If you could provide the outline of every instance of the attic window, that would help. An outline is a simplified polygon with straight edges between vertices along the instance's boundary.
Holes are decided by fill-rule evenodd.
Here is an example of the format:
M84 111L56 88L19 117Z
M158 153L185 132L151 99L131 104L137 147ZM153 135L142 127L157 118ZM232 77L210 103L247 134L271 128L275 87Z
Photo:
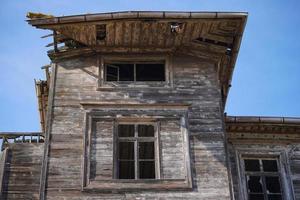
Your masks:
M153 81L165 81L165 64L163 63L147 63L140 62L136 63L115 63L107 64L105 65L106 79L107 82L116 82L128 81L132 82Z
M96 40L99 41L105 40L106 36L106 25L104 24L100 24L102 25L96 25Z

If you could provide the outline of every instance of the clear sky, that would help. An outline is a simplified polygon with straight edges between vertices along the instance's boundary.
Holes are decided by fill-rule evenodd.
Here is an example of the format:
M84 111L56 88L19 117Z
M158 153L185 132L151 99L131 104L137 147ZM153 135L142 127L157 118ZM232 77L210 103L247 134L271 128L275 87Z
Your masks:
M178 1L164 0L136 0L132 1L100 0L53 0L49 1L33 0L0 0L0 34L1 38L0 47L0 131L36 131L40 130L39 120L33 78L44 78L44 74L40 67L50 62L46 54L47 49L45 45L49 43L49 39L41 39L41 37L49 32L32 28L24 21L27 11L40 12L57 16L66 15L104 12L138 10L193 11L247 11L249 15L233 78L232 85L226 107L227 115L253 115L276 116L287 116L300 117L300 20L300 0L285 1L281 0L185 0Z

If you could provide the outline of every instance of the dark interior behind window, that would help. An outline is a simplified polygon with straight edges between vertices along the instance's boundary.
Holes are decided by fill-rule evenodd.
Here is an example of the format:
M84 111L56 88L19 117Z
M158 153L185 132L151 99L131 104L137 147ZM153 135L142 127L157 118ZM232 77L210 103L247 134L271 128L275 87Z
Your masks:
M105 65L106 77L106 81L110 82L113 81L129 81L133 82L140 81L165 81L165 65L161 63L113 63L111 64L107 64Z
M244 159L244 167L246 178L247 190L248 196L248 200L261 200L259 199L266 200L282 200L282 194L280 178L280 172L278 169L277 159L263 159Z
M117 144L118 154L118 179L155 179L155 143L154 132L155 130L153 125L139 124L118 124L118 140Z
M137 64L136 67L136 81L165 81L165 69L164 64Z

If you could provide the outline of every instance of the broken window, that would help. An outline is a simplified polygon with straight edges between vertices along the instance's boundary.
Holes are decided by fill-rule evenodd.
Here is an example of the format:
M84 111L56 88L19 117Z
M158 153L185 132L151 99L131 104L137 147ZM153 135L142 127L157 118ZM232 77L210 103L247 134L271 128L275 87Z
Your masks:
M280 174L278 164L278 159L270 158L261 159L253 158L244 158L243 160L244 164L244 168L247 188L248 200L281 200L283 195L281 187Z
M110 64L106 64L105 67L106 77L106 81L110 82L113 81L118 81L116 82L125 81L137 82L140 81L165 81L165 65L162 63L112 63Z
M156 177L155 147L156 145L155 128L154 124L119 124L117 134L117 172L117 179L155 179Z

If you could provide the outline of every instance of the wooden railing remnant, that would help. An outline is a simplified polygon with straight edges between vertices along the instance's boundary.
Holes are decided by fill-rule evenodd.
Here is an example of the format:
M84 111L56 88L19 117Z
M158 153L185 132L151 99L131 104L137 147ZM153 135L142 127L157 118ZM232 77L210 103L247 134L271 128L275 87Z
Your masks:
M42 132L0 132L0 142L2 139L1 146L1 151L3 151L7 145L7 144L14 143L43 143L44 141L44 136Z

